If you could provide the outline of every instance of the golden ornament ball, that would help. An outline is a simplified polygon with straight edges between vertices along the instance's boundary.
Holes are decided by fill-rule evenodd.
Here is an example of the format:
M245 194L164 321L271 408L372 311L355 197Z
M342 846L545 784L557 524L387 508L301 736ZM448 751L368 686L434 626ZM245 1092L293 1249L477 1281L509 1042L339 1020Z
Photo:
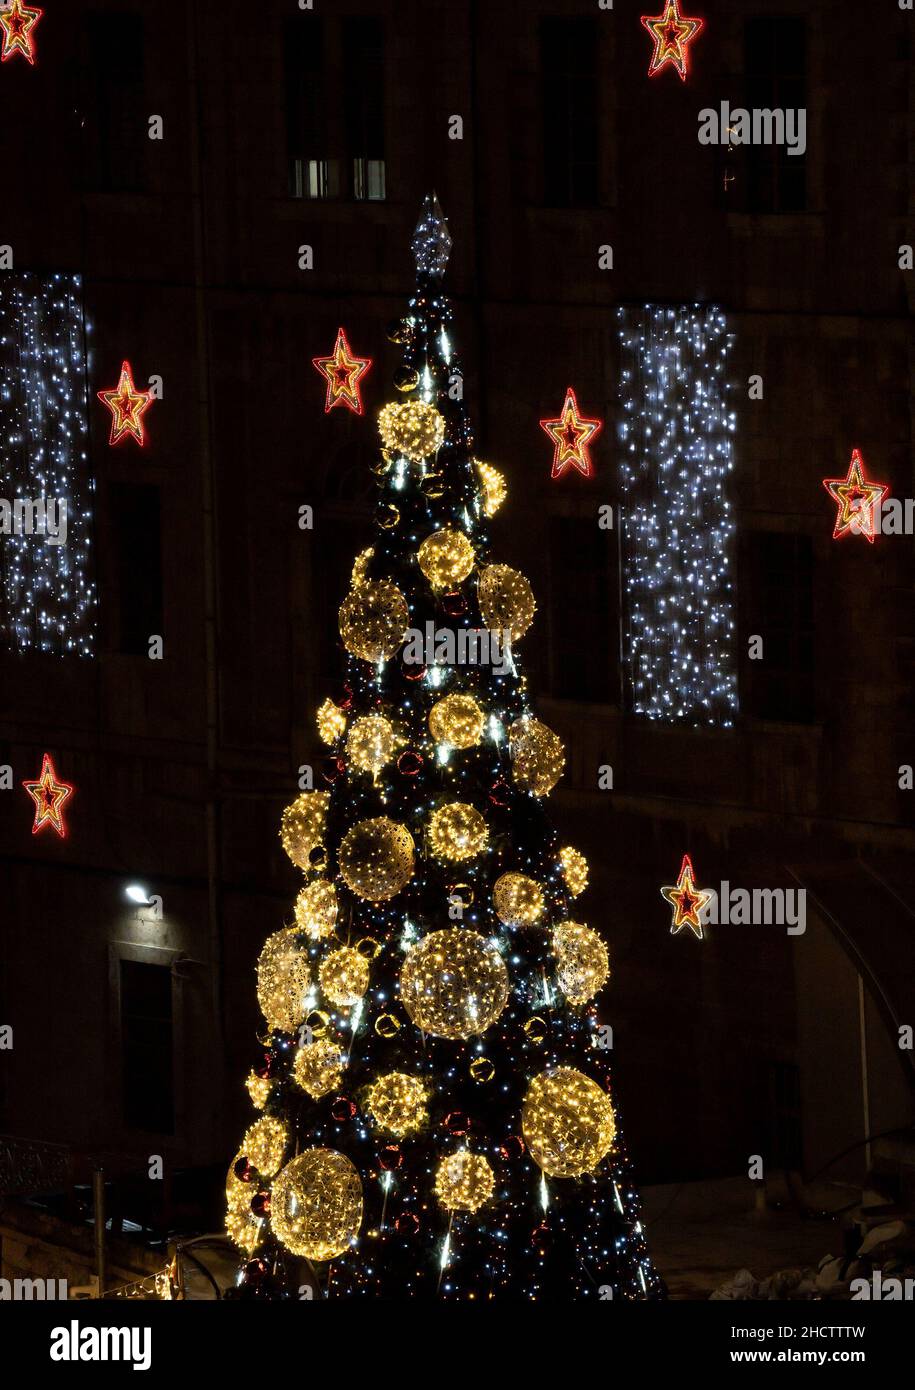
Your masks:
M308 870L311 866L309 855L323 842L329 793L321 791L305 791L285 809L282 814L280 835L283 848L292 862L302 869Z
M260 955L257 966L257 995L260 1006L269 1028L291 1033L303 1022L309 1007L308 999L312 986L309 958L306 952L296 945L298 927L285 928L268 938Z
M507 497L507 485L503 474L490 464L478 460L474 460L480 481L482 496L482 507L485 515L490 518L494 516Z
M272 1177L281 1167L287 1142L287 1131L285 1125L279 1120L270 1116L262 1116L245 1133L239 1152L239 1157L244 1156L262 1177Z
M367 547L358 554L354 561L351 574L351 588L357 588L366 582L368 566L374 555L374 547Z
M345 1057L339 1045L328 1039L321 1039L307 1044L300 1049L296 1057L293 1068L294 1079L301 1088L315 1100L338 1088L342 1079L345 1065Z
M607 948L598 934L586 925L573 922L566 922L556 926L552 934L552 949L557 961L557 980L571 1004L580 1005L594 997L607 981L609 974L609 964Z
M485 1158L466 1150L460 1150L442 1159L437 1170L435 1182L435 1193L441 1205L447 1210L462 1210L475 1212L491 1198L495 1186L493 1170Z
M311 1148L289 1162L276 1179L271 1193L271 1221L274 1233L291 1253L311 1260L326 1261L344 1253L356 1239L361 1225L363 1213L362 1183L357 1169L345 1155L329 1148Z
M380 435L384 446L413 461L420 461L435 453L444 441L445 420L435 406L419 401L413 400L405 402L392 402L382 407L378 418Z
M565 758L563 746L558 736L533 716L523 716L513 722L509 730L509 743L515 781L538 796L547 795L558 781L564 768Z
M479 577L478 596L481 613L485 626L492 632L510 632L512 641L519 641L530 627L537 609L530 583L524 575L507 565L498 564L485 567Z
M400 1072L393 1072L379 1078L372 1085L367 1093L366 1107L376 1124L382 1129L399 1137L403 1137L420 1129L426 1121L428 1092L426 1087L419 1078Z
M461 531L446 527L427 536L420 546L417 557L420 569L435 591L452 591L465 580L473 570L475 559L474 549L470 541Z
M453 927L433 932L411 947L401 969L400 986L402 1002L412 1022L425 1033L452 1040L462 1040L484 1033L500 1016L508 999L509 977L504 961L495 946L477 932L465 928Z
M494 1078L495 1074L495 1067L491 1060L485 1057L476 1057L470 1066L469 1071L472 1079L479 1084L486 1084Z
M361 1001L369 985L370 972L367 960L357 949L342 945L330 953L322 962L319 968L319 980L322 992L332 1002L340 1007L351 1008Z
M327 697L318 709L316 715L316 720L319 736L326 744L331 745L342 735L346 728L347 719L343 711L336 706L333 701Z
M616 1133L615 1117L610 1097L594 1080L574 1068L560 1067L541 1073L531 1081L522 1107L522 1130L532 1156L542 1171L553 1177L577 1177L594 1169L610 1150Z
M375 1022L374 1027L376 1034L381 1037L389 1040L396 1036L401 1027L401 1022L396 1016L390 1013L386 1013L378 1016Z
M524 1025L524 1031L527 1037L528 1041L534 1045L542 1045L546 1040L548 1033L548 1028L545 1020L539 1016L534 1016L526 1021Z
M337 897L333 883L324 879L317 879L301 889L297 897L295 907L295 918L297 929L306 932L313 940L320 940L333 934L337 916Z
M392 657L402 643L409 624L409 612L406 600L398 588L387 580L367 581L352 590L339 609L339 624L341 636L348 651L362 659L375 663Z
M482 852L488 841L488 829L484 816L468 803L452 802L437 808L429 819L429 841L433 854L440 859L457 862L466 860Z
M261 1222L252 1212L250 1205L254 1185L240 1181L234 1173L234 1165L242 1155L238 1154L228 1171L226 1186L226 1213L225 1228L229 1237L236 1246L250 1256L261 1240Z
M268 1078L261 1078L252 1070L246 1078L245 1085L252 1103L258 1109L263 1109L271 1091L272 1083Z
M569 845L560 849L560 860L567 888L573 897L580 895L587 887L589 875L589 868L587 860L581 852Z
M382 715L366 715L360 717L353 723L346 741L346 750L350 761L358 770L371 773L373 777L390 761L398 745L397 735L391 722Z
M311 1009L307 1015L304 1023L305 1035L309 1040L322 1037L327 1031L330 1021L330 1016L324 1011L317 1009Z
M500 876L493 887L493 902L496 913L503 924L516 927L532 925L538 921L544 911L544 896L542 888L535 880L521 873L510 871Z
M406 828L385 816L359 822L348 830L341 843L338 857L341 875L350 889L359 896L371 902L385 901L400 892L412 876L414 868L414 841Z
M439 743L446 743L458 749L464 749L477 745L482 737L484 725L483 711L473 696L455 693L438 700L430 710L428 722L433 738Z

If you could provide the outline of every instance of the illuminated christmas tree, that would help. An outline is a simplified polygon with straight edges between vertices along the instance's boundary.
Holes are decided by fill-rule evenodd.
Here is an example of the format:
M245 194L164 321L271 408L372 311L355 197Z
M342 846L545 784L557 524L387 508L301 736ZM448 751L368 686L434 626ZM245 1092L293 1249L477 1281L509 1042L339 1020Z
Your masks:
M491 553L486 526L507 491L499 471L475 459L443 278L452 242L436 199L427 199L413 241L418 280L407 314L388 331L404 353L394 381L399 397L380 411L379 497L374 545L358 556L338 620L347 658L344 690L317 711L318 731L331 750L325 787L303 792L282 816L282 844L305 875L292 923L267 940L258 964L258 996L270 1035L247 1087L262 1115L249 1127L228 1175L228 1230L245 1255L237 1292L249 1297L339 1297L591 1300L661 1298L664 1290L648 1259L610 1086L609 1029L598 1022L595 999L608 977L608 950L574 901L587 885L587 864L555 834L544 806L565 765L561 740L534 716L516 652L534 620L535 602L527 579Z

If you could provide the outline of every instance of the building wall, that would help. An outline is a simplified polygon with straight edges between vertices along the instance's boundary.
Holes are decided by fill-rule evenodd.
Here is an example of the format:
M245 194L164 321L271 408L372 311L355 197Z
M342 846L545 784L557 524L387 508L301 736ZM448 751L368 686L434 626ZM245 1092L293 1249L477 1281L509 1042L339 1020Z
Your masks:
M510 504L493 529L500 556L530 575L540 608L525 654L546 720L568 740L569 772L553 799L556 821L593 862L588 918L608 934L614 974L608 997L625 1125L645 1177L733 1173L773 1141L772 1069L796 1066L815 1077L855 1041L857 1001L836 996L825 1044L810 993L793 984L840 969L822 932L791 939L771 928L720 928L709 943L670 936L658 892L689 848L702 881L777 886L794 860L912 852L914 820L895 773L911 751L912 551L908 540L833 545L821 478L844 472L852 446L904 497L912 485L911 279L897 270L896 247L911 234L911 18L816 2L708 4L689 82L646 77L649 40L632 15L576 0L550 6L344 1L329 14L328 119L341 121L342 17L380 14L386 23L385 202L293 200L287 190L282 28L294 5L262 0L256 24L239 0L160 7L97 2L92 12L143 18L143 72L117 91L143 187L135 193L91 189L100 87L89 78L82 7L44 18L37 68L5 64L0 101L29 139L7 145L2 233L20 269L81 271L91 335L90 391L112 384L122 357L165 380L165 397L148 413L149 446L107 448L107 416L90 396L102 639L95 662L0 656L0 752L21 783L49 746L75 787L68 840L32 836L21 790L0 796L4 880L0 1013L15 1025L15 1051L3 1062L0 1129L90 1149L165 1153L182 1166L227 1161L250 1112L241 1082L257 1051L253 963L266 936L288 918L297 880L275 834L301 765L317 758L312 713L335 677L335 604L368 524L375 409L387 398L396 350L383 335L411 286L409 238L422 194L436 187L455 235L451 280L480 450L509 477ZM719 301L736 336L733 376L739 417L735 498L739 535L772 531L810 538L814 718L806 723L761 718L745 700L739 726L729 733L663 728L634 720L621 710L615 627L600 700L558 696L562 577L549 556L557 516L595 525L598 504L617 501L618 354L616 304ZM741 95L745 20L786 11L806 18L809 49L808 208L791 214L748 213L739 159L733 198L722 191L722 151L697 143L698 110ZM594 207L545 206L540 18L586 16L596 24L598 183ZM148 1136L124 1127L119 1092L121 1043L111 960L127 944L175 970L176 1134ZM164 661L119 651L117 541L111 497L118 482L154 485L161 497ZM574 383L584 410L605 419L594 480L549 481L549 447L537 427ZM329 348L341 322L357 350L374 356L366 418L324 416L311 357ZM848 1088L826 1115L815 1086L804 1097L809 1155L844 1137L857 1104L850 1059ZM742 566L739 581L740 650L776 621ZM143 922L122 896L132 880L163 896L163 922ZM618 570L617 534L606 532L608 585ZM149 114L164 116L164 141L142 138ZM597 791L599 765L614 767L614 791ZM764 400L747 399L749 374L764 376ZM315 270L297 269L301 244L314 246ZM296 526L302 504L315 506L314 531ZM613 245L614 271L598 270L600 245ZM463 140L448 139L451 116L463 117ZM755 675L740 657L742 698Z

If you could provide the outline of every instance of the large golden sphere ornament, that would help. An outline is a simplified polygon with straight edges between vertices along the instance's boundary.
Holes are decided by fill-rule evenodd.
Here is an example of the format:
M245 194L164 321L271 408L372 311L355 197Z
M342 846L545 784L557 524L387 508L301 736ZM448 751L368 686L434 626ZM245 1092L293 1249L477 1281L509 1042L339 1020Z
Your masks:
M420 1079L405 1073L393 1072L379 1078L370 1088L367 1095L366 1107L372 1118L380 1128L399 1137L403 1137L420 1129L426 1121L428 1092L426 1087Z
M442 1159L437 1170L435 1182L435 1195L446 1210L461 1210L476 1212L491 1197L494 1190L494 1174L490 1165L484 1157L465 1150L460 1150Z
M345 1057L338 1044L323 1038L307 1044L301 1048L296 1057L293 1069L294 1078L298 1085L315 1100L338 1088L342 1079L345 1065Z
M470 575L474 566L475 556L472 544L461 531L451 528L443 528L427 536L420 546L417 557L420 569L435 591L446 591L454 589Z
M503 474L490 464L474 459L475 466L480 480L482 496L482 507L485 515L490 518L495 515L507 497L507 485Z
M435 406L415 400L404 402L392 402L381 408L378 419L380 435L385 447L413 461L424 460L436 452L444 440L445 420Z
M349 1159L340 1152L326 1148L311 1148L289 1162L276 1179L271 1193L271 1222L275 1234L291 1253L311 1260L326 1261L344 1253L356 1239L362 1222L363 1208L362 1185L358 1171Z
M397 735L391 722L385 716L372 714L359 717L352 725L346 741L346 750L350 761L358 770L371 773L373 777L390 761L398 745Z
M521 873L510 871L500 876L493 887L493 902L496 913L503 924L515 927L532 925L538 921L544 911L544 896L542 888L535 880Z
M581 894L587 887L589 875L589 868L587 860L581 852L569 845L560 850L560 860L564 877L568 890L573 897Z
M299 948L296 943L299 928L291 927L277 932L267 939L257 963L257 997L269 1028L291 1033L303 1022L310 1006L308 999L312 986L309 958L306 951Z
M261 1221L253 1215L250 1204L253 1193L252 1184L241 1181L234 1172L235 1162L244 1155L238 1154L228 1171L226 1186L226 1232L233 1243L250 1256L261 1240Z
M283 848L293 863L305 870L311 868L310 855L322 842L324 835L329 793L321 791L305 791L285 809L282 814L280 835Z
M566 922L557 926L552 933L552 948L557 961L557 981L571 1004L580 1005L594 997L607 981L609 974L609 962L607 948L598 934L587 926L573 922Z
M352 947L342 946L330 953L322 962L319 968L319 980L322 992L328 1000L340 1007L349 1008L359 1003L368 988L370 976L369 964L364 955Z
M464 928L454 927L432 932L411 947L401 970L400 985L402 1002L412 1022L425 1033L452 1040L463 1040L485 1032L500 1016L508 999L509 979L505 964L496 947L477 932Z
M337 916L337 904L336 891L332 882L324 879L317 879L301 889L297 897L295 907L295 917L297 929L306 932L313 940L320 940L333 934Z
M558 781L562 773L565 761L564 749L560 739L553 731L532 716L524 716L514 721L509 729L509 740L514 779L520 785L540 796L548 794Z
M239 1157L244 1156L263 1177L272 1177L281 1167L287 1141L287 1131L285 1125L275 1117L263 1116L254 1123L245 1133L239 1152Z
M594 1169L611 1149L616 1130L615 1117L610 1097L594 1080L574 1068L560 1067L541 1073L531 1081L522 1107L522 1130L532 1156L543 1172L555 1177L577 1177Z
M506 565L499 564L486 566L479 575L478 596L481 613L485 626L491 631L510 632L512 641L517 641L525 635L533 620L536 610L536 605L531 587L525 576L518 571Z
M429 819L429 841L433 854L440 859L457 862L468 859L482 852L488 842L488 831L485 819L476 808L466 803L452 802L437 808Z
M320 738L328 745L332 745L342 734L346 728L347 719L343 711L328 698L323 701L316 714L316 722Z
M429 725L433 738L439 743L445 743L462 750L477 745L482 737L484 725L484 713L473 696L455 693L446 696L434 704L429 714Z
M414 843L408 829L385 816L359 822L348 830L341 843L338 857L341 876L353 892L371 902L385 901L400 892L412 876L414 868Z
M392 657L402 643L409 624L409 612L406 600L398 588L387 580L368 581L353 589L339 609L339 622L340 632L347 650L365 660L374 663Z

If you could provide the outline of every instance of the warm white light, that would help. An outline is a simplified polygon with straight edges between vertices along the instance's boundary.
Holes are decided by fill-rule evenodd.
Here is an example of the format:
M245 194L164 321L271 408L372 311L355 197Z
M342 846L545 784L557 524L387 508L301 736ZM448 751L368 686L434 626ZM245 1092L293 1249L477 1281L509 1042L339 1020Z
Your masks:
M125 889L125 896L132 902L143 905L148 905L150 901L150 896L148 890L140 885L136 884L130 884Z

